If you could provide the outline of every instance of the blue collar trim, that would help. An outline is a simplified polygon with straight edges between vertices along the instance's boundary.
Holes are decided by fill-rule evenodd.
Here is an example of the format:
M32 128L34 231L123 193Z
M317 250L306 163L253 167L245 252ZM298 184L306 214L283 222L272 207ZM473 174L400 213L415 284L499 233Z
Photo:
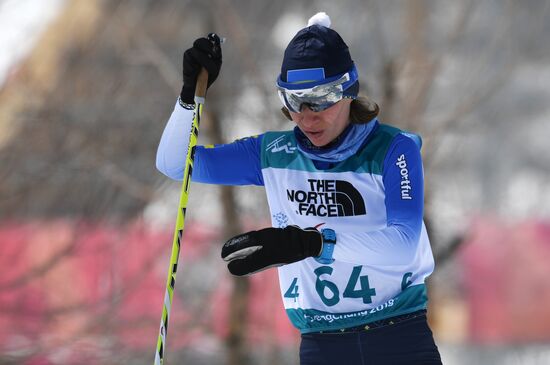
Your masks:
M327 145L322 147L318 147L312 144L302 131L297 127L294 128L294 133L298 143L297 144L298 149L310 159L315 160L329 162L339 162L344 160L355 154L364 144L368 136L378 124L377 117L366 124L358 124L352 123L334 140Z

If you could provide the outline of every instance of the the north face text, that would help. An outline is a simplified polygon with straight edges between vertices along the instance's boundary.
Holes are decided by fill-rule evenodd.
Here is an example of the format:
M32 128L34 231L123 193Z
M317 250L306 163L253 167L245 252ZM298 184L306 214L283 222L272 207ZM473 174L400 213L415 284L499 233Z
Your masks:
M290 202L297 203L297 213L301 215L307 215L323 217L332 217L362 215L366 214L365 204L361 195L353 185L346 181L338 180L326 180L308 179L309 188L308 191L287 189L287 197Z

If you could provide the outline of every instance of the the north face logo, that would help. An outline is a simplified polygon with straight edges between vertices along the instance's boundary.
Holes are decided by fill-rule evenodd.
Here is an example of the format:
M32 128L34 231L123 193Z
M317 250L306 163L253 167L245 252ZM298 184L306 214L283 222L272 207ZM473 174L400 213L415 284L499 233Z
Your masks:
M297 214L325 217L333 217L363 215L366 214L366 210L364 201L361 195L353 185L347 181L337 180L324 180L308 179L309 187L309 191L287 189L287 197L290 202L297 203Z

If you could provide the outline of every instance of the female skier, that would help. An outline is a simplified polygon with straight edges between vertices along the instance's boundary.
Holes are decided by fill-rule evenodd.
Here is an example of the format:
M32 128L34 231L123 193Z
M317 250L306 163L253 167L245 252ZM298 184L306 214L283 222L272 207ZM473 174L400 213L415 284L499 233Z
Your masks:
M272 267L278 267L281 294L289 320L301 331L300 364L441 364L440 356L426 318L427 296L425 281L434 269L433 257L423 220L423 170L420 151L421 141L419 137L378 121L378 105L358 96L359 86L358 73L347 46L338 33L330 28L330 19L322 12L309 19L308 26L297 33L286 48L276 88L283 105L283 113L297 125L293 130L271 132L209 148L197 145L192 178L195 182L231 185L259 185L265 187L272 218L272 227L245 233L230 239L223 246L221 255L233 275L248 275ZM193 115L193 100L197 77L202 67L208 71L210 86L218 76L222 62L220 38L211 33L207 38L200 38L184 53L183 64L184 83L179 99L162 135L157 154L157 169L172 179L182 180Z

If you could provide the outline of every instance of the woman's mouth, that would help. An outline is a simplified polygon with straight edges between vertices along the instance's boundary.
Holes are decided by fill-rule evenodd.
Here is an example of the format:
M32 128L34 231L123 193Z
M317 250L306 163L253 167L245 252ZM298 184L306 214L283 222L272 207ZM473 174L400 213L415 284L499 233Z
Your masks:
M318 136L322 135L323 131L305 131L303 132L307 135L305 136L311 137L309 136L314 137L320 137Z

